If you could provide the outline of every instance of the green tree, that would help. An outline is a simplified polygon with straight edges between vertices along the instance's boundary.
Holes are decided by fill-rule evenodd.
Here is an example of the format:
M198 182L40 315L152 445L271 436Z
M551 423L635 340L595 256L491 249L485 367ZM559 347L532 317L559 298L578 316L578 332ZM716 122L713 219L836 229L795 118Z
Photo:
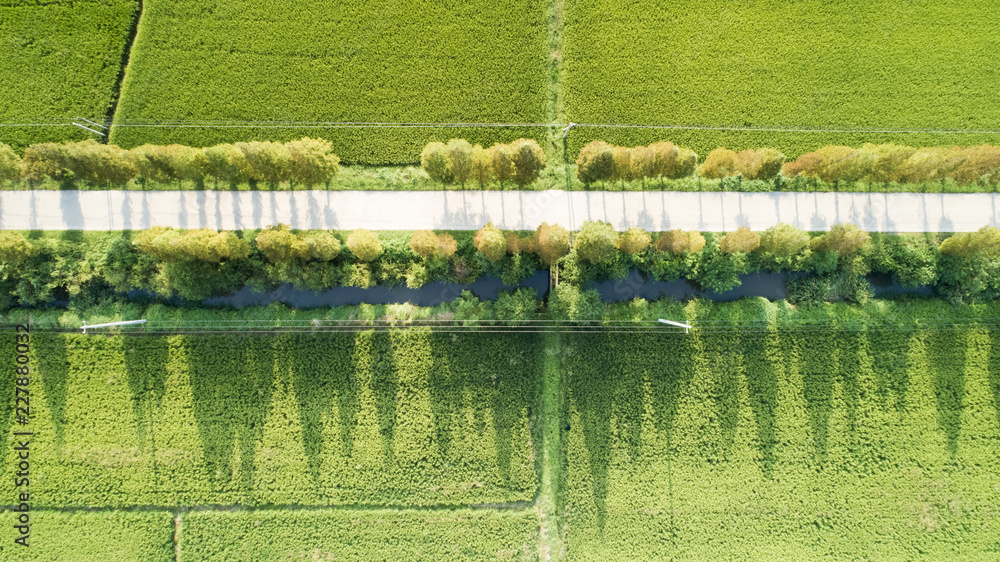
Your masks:
M984 227L975 232L955 234L943 241L940 245L940 251L944 254L950 256L967 257L980 256L991 259L1000 256L1000 230L994 227Z
M719 250L723 253L729 254L736 253L742 253L747 254L758 248L761 243L761 236L742 225L737 230L728 233L719 240Z
M662 252L667 252L677 255L688 253L696 253L702 251L707 242L704 237L699 231L682 231L679 229L663 232L655 242L655 250Z
M502 187L504 182L512 179L515 174L515 168L513 152L513 148L511 145L498 143L491 146L488 150L491 161L491 167L494 175Z
M648 145L653 155L652 171L649 177L654 178L668 178L673 177L673 172L680 155L680 149L671 142L663 141Z
M434 181L438 181L444 184L449 183L453 178L449 165L449 155L448 150L445 144L440 142L431 142L426 145L421 153L421 165L430 178Z
M378 235L374 232L363 229L357 229L348 236L347 243L347 247L356 257L360 262L370 262L382 254L382 247L379 240Z
M704 178L711 179L716 179L738 174L736 160L737 155L734 151L721 147L709 152L704 162L698 170L699 175Z
M809 248L810 238L807 233L787 223L778 223L765 231L760 238L760 245L756 251L766 267L777 272L786 269L797 270L801 264L801 260L805 257L804 252Z
M233 185L249 181L251 172L250 167L243 153L231 144L221 144L206 148L203 151L206 157L206 173L217 180L226 181Z
M292 177L293 167L291 157L288 150L284 144L276 142L265 142L254 141L250 142L239 142L234 145L243 155L249 170L249 178L253 180L277 183L289 181Z
M827 233L811 240L810 245L814 251L832 251L841 256L847 256L857 253L870 243L871 238L869 234L853 224L835 224Z
M546 156L536 141L532 139L518 139L511 144L511 155L514 166L514 173L513 180L520 188L533 183L538 177L547 164Z
M611 179L614 166L614 147L603 141L593 141L582 148L576 161L578 179L586 185L599 181L603 182Z
M536 230L534 236L534 251L545 264L550 266L570 252L570 239L569 234L566 229L556 224L550 225L544 221Z
M491 180L493 175L492 160L489 151L479 145L475 145L472 149L472 153L470 167L470 177L478 182L481 189Z
M11 147L0 142L0 182L5 181L13 181L21 178L21 159Z
M412 234L409 245L412 251L417 255L423 258L428 258L435 254L437 244L437 238L433 231L427 230L417 230Z
M288 263L306 251L305 244L294 234L290 232L288 225L280 224L276 226L271 226L259 232L255 239L257 246L269 261L273 263Z
M450 139L446 147L448 167L454 180L462 185L464 190L465 182L472 176L472 162L473 148L468 141L461 139Z
M341 253L341 243L333 234L327 231L311 231L302 236L301 238L305 248L299 252L299 257L306 260L331 261L335 259Z
M452 235L445 233L437 235L435 242L435 250L434 255L439 258L444 259L450 258L457 252L457 242Z
M627 147L619 146L614 146L612 152L612 180L620 182L629 181L635 178L635 176L632 159L632 149Z
M737 172L744 178L750 180L765 180L773 178L779 174L786 156L774 148L763 148L758 150L748 149L736 154L735 160Z
M651 235L642 229L637 227L631 227L619 236L617 246L618 249L629 254L638 254L645 250L651 244Z
M602 221L585 221L574 239L573 244L578 256L594 264L602 263L615 255L619 235L614 229L610 223Z
M311 187L329 182L339 171L339 158L332 152L332 142L322 139L303 138L287 142L285 146L291 161L291 179L303 185Z
M33 254L34 250L33 246L25 239L23 235L15 231L4 230L0 230L0 263L14 265L21 263Z
M678 179L691 176L697 167L698 157L694 151L686 148L680 148L668 178L671 179Z
M492 222L488 222L483 228L476 232L474 236L474 243L478 250L485 255L488 260L492 262L496 262L503 258L507 250L507 242L502 231L494 226Z

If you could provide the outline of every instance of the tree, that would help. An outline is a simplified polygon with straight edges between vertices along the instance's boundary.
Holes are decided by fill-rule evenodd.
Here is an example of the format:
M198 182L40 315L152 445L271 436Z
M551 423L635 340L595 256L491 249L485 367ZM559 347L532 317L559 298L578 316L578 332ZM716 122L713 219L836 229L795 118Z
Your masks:
M603 262L614 256L619 236L610 223L601 221L585 221L574 240L574 245L578 256L594 264Z
M632 160L632 149L621 146L614 146L612 152L612 180L622 182L634 179L634 172Z
M852 223L834 225L829 232L810 241L810 245L814 251L829 251L834 252L841 256L849 256L858 252L870 243L870 235Z
M327 231L312 231L301 237L305 247L304 251L300 251L299 257L310 260L330 261L336 258L341 252L341 245L339 240L331 233Z
M578 179L586 185L599 181L603 182L611 179L614 165L614 148L604 141L593 141L582 148L576 161Z
M445 233L437 235L435 242L435 250L434 255L439 258L444 259L451 258L457 250L457 242L452 235Z
M546 156L536 141L532 139L518 139L512 143L511 159L514 165L514 173L513 180L520 188L533 183L538 177L547 164Z
M347 247L357 258L360 262L370 262L382 254L382 248L377 233L363 229L357 229L348 236L347 243Z
M265 142L253 141L251 142L239 142L233 146L243 154L249 169L249 179L277 183L291 180L292 174L292 160L288 150L284 144L275 142Z
M1000 182L1000 147L983 145L962 149L958 152L963 161L957 168L947 175L960 184L967 184L978 183L989 184Z
M569 233L562 227L556 224L550 225L544 221L536 230L534 236L534 251L545 264L550 266L564 256L569 253L570 245Z
M0 142L0 181L12 181L21 178L21 159L11 147Z
M300 184L311 187L324 184L332 179L339 171L339 159L332 151L332 143L322 139L314 139L305 137L301 139L287 142L285 146L291 161L291 178Z
M227 181L234 185L248 181L251 173L249 165L243 153L231 144L220 144L203 150L206 157L206 174L218 180Z
M421 165L430 178L434 181L438 181L445 184L451 181L453 177L449 168L449 164L448 151L444 143L438 142L431 142L426 145L421 153Z
M949 148L931 147L925 147L917 150L901 164L896 173L897 181L908 183L919 183L938 180L945 177L960 166L963 159L958 151Z
M772 268L779 270L793 266L795 258L801 256L802 252L809 246L810 238L807 233L787 223L779 223L767 229L761 236L757 251Z
M679 228L674 230L662 233L655 243L655 250L662 252L669 252L675 255L686 253L694 253L699 252L704 248L706 241L699 231L681 231Z
M662 141L656 143L650 144L649 148L652 152L653 158L652 171L649 177L662 178L671 178L681 150L671 142Z
M507 250L507 242L502 231L494 226L492 222L488 222L483 228L476 232L474 236L474 243L477 249L486 256L489 261L495 262L503 258Z
M736 159L737 155L734 151L720 147L710 152L701 166L698 171L699 175L704 178L711 179L717 179L737 174Z
M642 179L653 178L656 176L655 171L657 163L655 150L651 146L640 146L632 148L631 157L632 172L633 179Z
M5 230L0 230L0 263L5 264L15 265L19 264L32 255L34 251L33 246L25 239L23 235L15 231Z
M84 180L96 185L101 185L109 182L121 185L126 183L135 176L137 169L128 152L115 145L106 145L98 143L91 139L75 143L67 143L63 154L65 159L63 165L73 173L75 178Z
M412 234L409 245L412 251L417 255L423 258L428 258L435 254L437 243L437 238L433 231L427 230L418 230Z
M629 254L637 254L645 250L651 244L651 235L642 229L637 227L630 227L619 238L617 244L618 249Z
M472 174L472 160L473 148L468 141L461 139L450 139L446 147L448 167L454 180L462 185L464 190L465 182L469 179Z
M492 161L488 150L479 145L475 145L472 150L470 169L470 177L474 179L480 184L481 189L491 180L493 174Z
M251 252L249 243L230 231L220 232L208 228L184 231L158 226L144 230L133 239L133 245L142 252L152 255L163 262L198 261L216 263L226 260L246 258Z
M865 144L863 148L875 155L875 160L869 173L868 180L885 183L898 180L899 171L905 161L915 152L917 148L892 144L883 144L879 145Z
M491 167L494 175L502 187L503 183L513 178L515 173L515 169L512 151L512 146L498 143L491 146L488 151L491 161Z
M698 155L693 151L686 148L680 148L668 179L679 179L692 175L697 167Z
M297 236L290 232L288 225L281 224L264 229L256 236L255 240L258 247L268 260L273 263L288 263L306 251L305 245Z
M943 241L940 245L940 251L945 255L962 257L966 258L976 256L980 256L988 258L994 258L1000 255L1000 230L994 227L984 227L975 232L955 234Z
M722 253L730 254L735 253L742 253L747 254L759 247L761 243L761 236L742 225L737 230L728 233L719 240L719 248Z
M758 150L748 149L736 154L735 160L737 172L744 178L750 180L765 180L773 178L779 174L785 159L784 154L772 148L763 148Z

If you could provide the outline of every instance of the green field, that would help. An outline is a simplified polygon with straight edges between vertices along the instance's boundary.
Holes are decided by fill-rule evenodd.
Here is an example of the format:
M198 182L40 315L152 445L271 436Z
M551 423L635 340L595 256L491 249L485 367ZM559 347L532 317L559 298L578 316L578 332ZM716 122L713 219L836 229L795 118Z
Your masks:
M334 142L334 150L345 163L415 163L426 141L461 137L486 145L523 136L545 137L542 129L487 130L483 129L383 129L276 128L126 127L121 124L153 121L274 122L480 123L535 123L543 119L546 87L544 4L537 0L506 2L483 0L451 5L408 1L381 1L358 4L311 1L253 2L226 0L209 5L193 0L148 0L144 8L110 140L127 148L145 143L178 143L201 146L238 140L286 140L306 136L321 136Z
M532 501L537 486L532 413L537 397L537 363L531 335L470 340L420 333L262 337L178 336L166 337L37 335L33 342L37 368L33 407L36 452L45 461L31 485L41 507L126 507L138 505L183 506L214 504L430 506ZM512 343L517 349L501 364L493 358ZM0 489L9 497L13 483L5 480Z
M5 528L4 539L0 544L0 559L7 560L77 561L88 562L96 560L147 561L174 561L174 536L175 526L173 516L165 511L146 511L136 512L114 511L82 512L32 511L31 537L27 548L13 543L13 537ZM0 515L5 524L13 520L14 514L4 509Z
M689 335L564 335L562 348L568 423L565 518L571 559L889 559L998 559L1000 550L1000 332L948 327L958 309L913 309L931 327L914 331L876 322L861 330L849 328L850 308L828 318L844 328L818 331L797 324L804 315L787 306L748 301L711 308L689 304L685 313L703 328Z
M534 511L494 511L476 510L432 511L347 510L289 511L278 510L251 512L192 512L183 518L183 534L180 545L182 560L280 560L299 559L322 560L535 560L538 539L538 519Z
M563 57L563 87L567 120L582 123L670 124L727 127L873 129L1000 129L1000 106L994 103L996 83L1000 82L1000 43L996 43L995 23L1000 17L1000 4L968 0L864 1L828 2L824 0L735 2L724 0L665 2L646 0L631 2L569 0L566 8ZM896 142L915 146L972 145L995 141L995 135L796 133L581 128L572 130L570 152L574 157L581 146L596 138L628 146L666 139L695 150L702 158L719 145L735 150L771 146L793 157L827 144L861 145L866 142Z
M63 123L54 127L18 127L0 126L0 141L20 149L32 143L90 138L95 136L71 125L73 119L79 117L102 120L113 105L122 58L138 5L134 0L48 1L0 0L0 123Z

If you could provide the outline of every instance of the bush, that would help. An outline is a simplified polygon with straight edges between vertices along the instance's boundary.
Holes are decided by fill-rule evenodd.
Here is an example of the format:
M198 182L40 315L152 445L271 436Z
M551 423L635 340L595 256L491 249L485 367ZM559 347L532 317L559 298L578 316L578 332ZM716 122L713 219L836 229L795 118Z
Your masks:
M463 187L472 174L472 161L473 149L469 142L463 139L451 139L445 147L449 172L454 181L460 183Z
M747 254L758 248L761 243L761 238L757 233L753 232L747 227L740 227L735 231L731 232L722 237L719 243L719 248L722 253L730 254L735 253L742 253Z
M603 141L593 141L582 148L576 161L578 179L586 185L599 181L603 182L611 179L614 166L614 147Z
M511 159L514 166L513 180L519 187L523 187L534 182L538 177L547 164L546 156L536 141L532 139L519 139L511 143Z
M699 176L709 179L716 179L730 176L738 173L736 161L737 155L734 151L720 147L710 152L706 157L704 162L698 170Z
M410 240L409 246L415 254L423 258L428 258L435 254L437 243L437 237L431 230L418 230L413 233Z
M897 181L909 183L920 183L939 180L946 177L962 163L962 157L953 149L933 147L925 147L917 150L904 161L896 173Z
M662 252L669 252L675 255L700 252L704 248L706 241L700 232L696 231L688 231L684 232L679 229L675 229L661 234L657 239L655 243L655 250Z
M958 183L963 184L981 183L988 184L1000 182L1000 147L982 145L959 150L959 156L962 160L961 164L947 175Z
M21 159L11 147L0 142L0 181L11 181L20 179L21 175Z
M363 229L356 229L349 235L346 243L348 248L356 257L360 262L370 262L382 254L382 247L378 237L377 233Z
M550 225L544 221L537 229L534 235L534 251L545 264L550 266L564 256L569 253L570 245L570 240L569 233L562 227L556 224Z
M423 263L415 262L410 265L405 274L406 284L407 288L415 289L419 288L430 282L430 275L426 266Z
M652 154L653 163L648 177L653 178L667 178L672 177L680 156L680 149L671 142L661 141L649 145L648 147Z
M507 250L507 241L502 231L494 226L492 222L488 222L483 228L476 232L474 239L474 243L477 249L491 262L496 262L503 258Z
M629 254L638 254L644 251L651 243L651 235L642 229L637 227L630 227L619 238L617 244L617 248L622 251Z
M327 183L339 172L339 158L332 152L332 142L321 139L314 139L306 137L298 140L290 141L285 144L292 165L291 179L303 185L311 187Z
M0 230L0 263L14 265L19 264L32 255L34 250L33 246L18 232L6 230Z
M692 150L685 148L680 148L669 178L670 179L678 179L690 176L693 174L697 167L698 158L696 153Z
M899 171L904 163L916 150L915 148L893 144L885 144L879 145L865 144L864 148L875 156L875 160L872 166L868 180L885 183L899 180Z
M615 255L619 235L614 229L610 223L601 221L585 221L573 240L573 245L578 255L591 263L597 264L606 261Z

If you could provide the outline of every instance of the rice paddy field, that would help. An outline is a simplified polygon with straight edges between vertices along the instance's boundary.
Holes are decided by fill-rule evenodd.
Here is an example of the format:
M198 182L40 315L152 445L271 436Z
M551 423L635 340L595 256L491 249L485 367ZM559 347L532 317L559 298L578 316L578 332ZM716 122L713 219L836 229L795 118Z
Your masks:
M31 493L32 547L26 551L6 533L0 552L5 559L127 560L318 559L564 559L875 558L990 559L1000 557L1000 337L992 327L997 307L875 302L864 309L835 305L802 310L758 299L726 304L658 304L655 312L695 322L693 333L434 333L419 329L385 332L210 335L80 335L39 331L32 341ZM14 467L16 432L11 404L4 403L3 466ZM0 481L3 498L16 497L13 477ZM545 369L559 370L554 387L542 383ZM7 500L0 517L12 521L17 506ZM552 501L555 518L549 520L544 503Z

